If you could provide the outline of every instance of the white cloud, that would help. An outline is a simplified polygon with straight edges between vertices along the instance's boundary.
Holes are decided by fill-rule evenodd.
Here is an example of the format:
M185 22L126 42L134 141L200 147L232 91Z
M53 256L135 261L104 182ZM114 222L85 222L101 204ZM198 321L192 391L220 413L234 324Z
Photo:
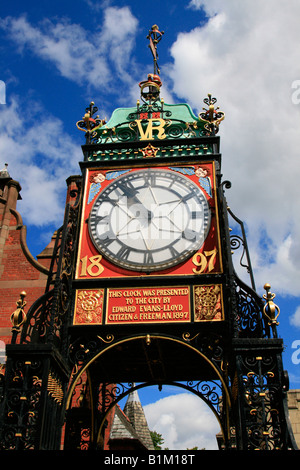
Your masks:
M27 49L38 57L48 62L53 63L62 76L74 81L84 84L91 80L95 80L99 82L107 81L109 76L108 68L100 52L96 48L93 42L89 39L88 34L80 25L72 24L64 20L55 24L49 20L45 20L37 27L31 25L24 15L18 18L8 17L1 21L0 25L10 35L10 39L14 41L18 46L21 53Z
M19 53L24 53L28 50L34 55L50 64L54 64L58 72L64 77L81 85L91 86L95 89L105 86L107 92L110 87L116 86L114 74L111 69L112 66L117 72L117 79L123 81L131 79L127 72L138 24L128 7L119 8L115 7L109 7L104 10L104 18L102 28L92 33L78 24L72 23L65 18L55 22L45 19L37 26L33 26L25 16L16 17L6 17L0 21L0 27L8 33L9 39L17 45Z
M203 106L202 100L209 91L218 98L218 104L226 116L220 128L223 178L231 180L233 188L225 193L232 211L247 224L249 245L253 254L252 263L259 277L259 283L270 282L273 288L284 293L300 295L299 237L300 227L298 202L300 198L300 170L299 159L300 137L300 105L293 104L292 95L295 91L292 87L293 82L300 78L299 54L298 47L300 36L298 21L300 14L299 1L291 0L288 8L279 0L261 2L257 0L231 1L207 0L201 1L194 0L189 4L194 8L203 8L209 18L208 23L187 33L180 33L170 52L175 62L169 70L174 82L174 92L200 112ZM262 281L261 274L269 277ZM272 263L266 268L266 262Z
M298 328L300 328L300 306L298 306L295 312L290 318L290 324L295 327Z
M132 14L128 7L121 8L109 7L104 11L104 22L101 33L99 37L99 44L104 43L104 47L109 49L108 55L114 63L121 79L124 80L123 74L127 75L128 67L132 50L135 42L135 35L137 30L138 22L136 18Z
M25 223L40 226L54 223L59 227L63 221L63 215L66 192L66 178L72 174L79 174L78 162L83 159L80 144L74 142L70 137L62 132L63 124L59 119L51 116L44 117L37 106L35 111L31 107L31 118L37 122L33 128L26 120L28 109L23 110L19 100L15 98L10 104L0 108L0 153L4 161L0 162L1 169L7 162L10 176L20 182L22 189L21 194L23 199L18 204L18 209L21 213Z
M200 449L204 448L208 450L217 449L216 435L220 430L219 424L213 413L209 408L201 399L190 393L182 393L163 398L154 403L144 406L144 410L150 431L156 431L161 434L164 440L162 448L168 448L171 450L182 450L196 446Z
M120 82L132 86L133 79L127 72L135 39L138 23L128 7L119 8L102 5L103 21L98 30L92 32L66 19L44 20L36 25L31 24L25 15L18 17L7 17L0 20L0 27L17 47L17 52L23 55L30 54L53 66L64 77L88 88L93 88L93 94L104 87L106 94L119 88ZM60 226L63 215L66 186L65 179L71 174L80 172L78 162L82 160L80 141L76 142L68 135L62 133L63 125L60 119L46 114L39 103L23 99L23 110L20 99L10 96L10 102L0 109L0 151L3 159L2 166L7 161L12 178L21 181L23 199L18 206L27 224L42 225L54 223Z

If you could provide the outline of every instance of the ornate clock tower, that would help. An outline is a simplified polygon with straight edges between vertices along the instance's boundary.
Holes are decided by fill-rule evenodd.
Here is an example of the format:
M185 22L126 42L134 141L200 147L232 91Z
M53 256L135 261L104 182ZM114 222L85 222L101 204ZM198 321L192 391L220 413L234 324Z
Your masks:
M225 114L215 107L216 99L209 95L204 101L206 108L196 117L187 104L168 105L161 98L161 82L157 61L157 45L163 35L154 25L148 37L154 61L154 73L140 84L140 98L135 107L116 109L107 123L95 115L98 110L92 102L77 127L85 132L84 159L80 164L82 175L69 178L64 226L59 230L46 292L29 310L20 337L20 344L10 344L7 349L7 364L1 412L2 434L1 448L28 449L105 449L111 411L119 400L134 390L151 385L173 384L197 395L211 408L220 424L222 447L226 449L266 450L295 448L287 413L286 398L288 380L282 366L282 340L276 337L277 309L267 284L264 301L256 292L242 223L231 212L226 203L225 192L231 183L222 181L218 131ZM250 278L250 287L238 278L233 265L232 254L238 246L243 249ZM238 233L234 236L229 226L229 217Z

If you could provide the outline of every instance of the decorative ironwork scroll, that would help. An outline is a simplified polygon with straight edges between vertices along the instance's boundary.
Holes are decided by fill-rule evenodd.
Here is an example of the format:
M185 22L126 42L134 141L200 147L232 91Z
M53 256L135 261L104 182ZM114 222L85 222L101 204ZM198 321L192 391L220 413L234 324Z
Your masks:
M86 144L90 143L91 139L91 137L95 132L95 131L101 127L105 124L105 120L104 119L100 119L98 115L95 117L93 117L94 115L98 110L99 109L95 106L94 102L91 102L89 106L89 107L86 108L85 113L82 119L77 122L76 125L78 129L86 132Z
M8 364L10 374L6 374L6 385L8 392L5 403L5 412L0 426L1 432L1 436L0 443L2 450L27 450L35 448L38 438L38 432L37 423L39 415L41 411L41 388L43 372L43 365L42 361L35 361L15 360L12 364Z
M106 384L104 396L102 396L101 403L99 403L101 410L102 408L103 417L102 424L100 422L99 433L105 422L106 417L113 408L120 400L128 395L132 391L151 386L158 385L160 391L164 385L169 385L182 388L185 390L194 394L203 400L209 407L217 417L224 433L226 426L223 422L222 411L222 388L218 381L198 381L178 382L174 381L170 382L165 382L161 383L149 382L139 384L131 383L126 384L122 383L114 384Z
M147 118L144 124L143 120L124 121L111 128L105 126L98 132L90 133L90 143L95 144L103 144L122 143L137 142L141 140L140 135L141 126L151 126ZM187 122L177 119L166 119L163 125L165 139L181 139L203 137L208 135L207 130L203 129L200 121L196 120L191 122ZM151 134L153 138L143 138L146 140L156 140L154 135L155 127L153 124ZM148 135L148 127L145 127L144 137ZM164 119L161 117L156 117L154 118L148 118L154 120ZM141 118L141 113L137 110L137 112ZM171 112L165 112L166 116ZM132 116L137 113L133 113L129 116ZM145 114L149 114L145 110ZM152 112L149 116L154 114Z
M209 96L202 101L208 106L209 109L203 108L203 112L199 114L199 119L205 123L205 128L208 135L215 135L218 133L220 122L224 120L225 116L224 112L219 111L219 107L215 108L214 104L218 101L210 94L207 95Z
M245 417L244 423L247 434L247 444L243 450L287 450L287 428L286 421L282 419L284 415L283 405L284 399L283 395L288 388L287 383L279 376L280 372L278 367L276 354L269 353L262 355L248 355L238 356L243 373L243 406Z
M27 314L27 319L24 324L21 336L21 343L45 343L47 342L55 344L61 351L67 348L67 337L65 333L68 326L71 295L71 289L70 285L74 264L74 255L76 247L74 241L77 237L78 221L78 214L80 203L80 191L79 182L77 182L77 190L73 190L71 196L76 198L75 203L69 202L66 207L64 224L57 232L57 241L53 255L50 276L51 282L48 282L45 294L32 305Z
M240 265L244 268L246 268L248 275L249 273L252 289L256 290L254 278L249 251L248 248L246 234L243 222L237 217L233 213L229 207L227 209L230 215L238 225L240 229L241 235L235 234L231 234L230 237L231 249L235 251L241 248L242 249L242 253L240 257Z
M267 323L263 317L263 301L250 287L243 283L240 279L236 278L235 280L236 290L236 298L237 302L236 307L236 312L234 322L237 337L252 338L254 337L259 338L269 337L270 333Z

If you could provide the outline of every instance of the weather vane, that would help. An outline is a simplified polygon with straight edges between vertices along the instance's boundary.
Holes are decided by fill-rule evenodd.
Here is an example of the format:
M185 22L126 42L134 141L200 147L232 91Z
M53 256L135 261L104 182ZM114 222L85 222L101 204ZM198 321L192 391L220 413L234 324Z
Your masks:
M164 31L160 32L158 27L157 25L153 25L151 30L149 32L147 39L149 39L149 47L152 53L154 62L154 74L159 76L160 72L157 61L158 59L157 46L160 41L161 40L164 33Z

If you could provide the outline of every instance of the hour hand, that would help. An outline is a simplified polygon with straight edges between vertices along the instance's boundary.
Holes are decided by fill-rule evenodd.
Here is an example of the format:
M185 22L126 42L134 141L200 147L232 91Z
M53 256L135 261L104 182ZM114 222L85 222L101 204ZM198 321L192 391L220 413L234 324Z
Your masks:
M129 207L134 204L141 204L141 203L137 196L138 192L135 188L129 186L124 183L119 183L119 188L127 199L127 206Z

